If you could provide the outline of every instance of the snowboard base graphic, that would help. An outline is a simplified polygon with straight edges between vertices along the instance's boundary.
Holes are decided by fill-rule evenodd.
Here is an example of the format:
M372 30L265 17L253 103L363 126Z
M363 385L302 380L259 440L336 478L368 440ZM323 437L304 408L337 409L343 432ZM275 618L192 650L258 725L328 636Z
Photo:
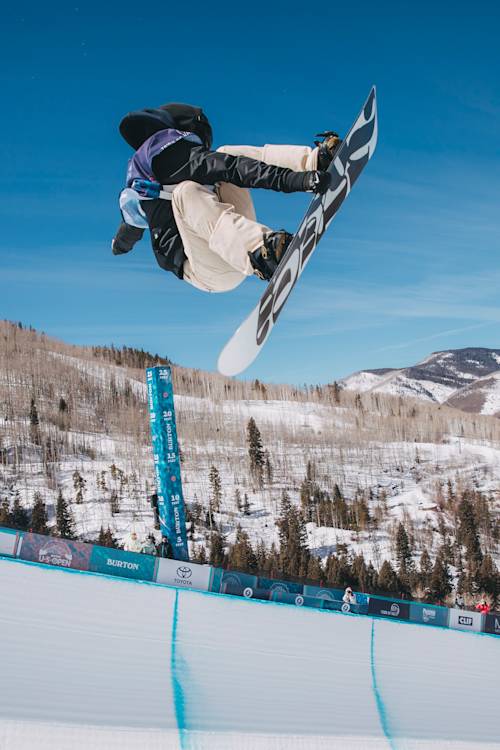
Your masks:
M323 234L333 219L363 169L373 154L376 146L378 133L376 99L376 91L373 87L358 117L339 148L328 170L331 175L331 187L322 195L315 195L297 231L258 304L221 351L218 361L218 369L221 374L231 376L241 373L255 360L266 342L298 279L302 273Z

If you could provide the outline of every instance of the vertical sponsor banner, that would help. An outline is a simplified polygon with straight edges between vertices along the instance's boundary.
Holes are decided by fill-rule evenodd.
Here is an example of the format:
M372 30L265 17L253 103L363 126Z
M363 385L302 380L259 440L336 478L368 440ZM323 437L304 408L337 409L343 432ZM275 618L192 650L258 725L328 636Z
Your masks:
M147 383L148 403L151 426L155 472L157 486L159 519L162 532L171 543L175 559L185 561L189 560L179 453L175 417L171 367L163 366L159 367L147 368Z

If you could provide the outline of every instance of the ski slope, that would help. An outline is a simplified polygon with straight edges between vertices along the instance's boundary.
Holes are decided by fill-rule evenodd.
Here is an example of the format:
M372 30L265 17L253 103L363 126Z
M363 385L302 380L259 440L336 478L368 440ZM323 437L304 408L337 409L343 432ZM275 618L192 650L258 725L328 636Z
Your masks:
M497 637L348 615L171 588L0 559L0 750L59 750L144 750L256 750L337 749L499 748L500 724L496 686L500 672L500 641Z

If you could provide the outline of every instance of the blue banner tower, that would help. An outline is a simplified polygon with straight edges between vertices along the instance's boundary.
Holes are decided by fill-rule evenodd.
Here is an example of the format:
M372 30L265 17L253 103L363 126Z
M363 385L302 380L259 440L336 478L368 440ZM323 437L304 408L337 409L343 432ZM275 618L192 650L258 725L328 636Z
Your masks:
M175 417L172 375L170 367L166 366L147 368L147 391L153 446L153 451L158 499L158 511L161 530L172 546L175 559L189 561L189 556L186 527L179 452Z

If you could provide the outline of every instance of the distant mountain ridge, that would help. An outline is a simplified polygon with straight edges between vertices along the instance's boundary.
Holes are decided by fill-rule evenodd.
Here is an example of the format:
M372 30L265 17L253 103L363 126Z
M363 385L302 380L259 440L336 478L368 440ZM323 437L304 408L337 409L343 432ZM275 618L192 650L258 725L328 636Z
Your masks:
M363 370L352 374L340 381L340 385L347 389L362 392L377 392L422 399L451 406L469 412L500 417L500 349L492 349L477 347L434 352L428 357L415 365L400 369L384 368Z

